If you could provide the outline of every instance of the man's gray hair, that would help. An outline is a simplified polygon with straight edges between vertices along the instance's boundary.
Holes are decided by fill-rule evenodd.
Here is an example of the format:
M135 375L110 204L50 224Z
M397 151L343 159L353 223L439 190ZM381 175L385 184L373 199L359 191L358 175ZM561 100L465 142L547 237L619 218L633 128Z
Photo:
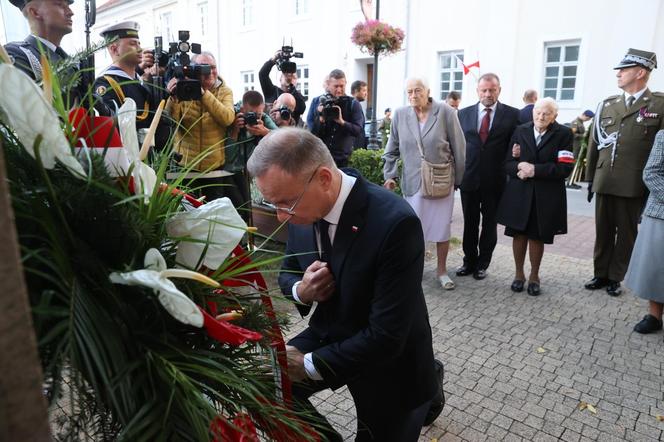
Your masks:
M552 109L555 113L558 113L559 107L557 103L553 98L549 97L544 97L539 99L535 102L533 110L534 109L536 109L544 107L548 107Z
M294 128L284 128L272 131L260 141L247 163L247 170L252 177L259 177L264 175L271 166L275 166L290 175L295 176L309 173L321 165L334 169L336 166L328 148L320 139L304 129Z
M478 80L478 84L483 80L487 80L487 81L491 80L495 80L497 83L499 87L500 85L500 80L497 74L489 72L481 75Z
M198 64L198 60L202 57L206 56L212 58L215 62L216 63L216 58L211 52L207 51L203 51L199 54L193 54L191 58L191 63Z

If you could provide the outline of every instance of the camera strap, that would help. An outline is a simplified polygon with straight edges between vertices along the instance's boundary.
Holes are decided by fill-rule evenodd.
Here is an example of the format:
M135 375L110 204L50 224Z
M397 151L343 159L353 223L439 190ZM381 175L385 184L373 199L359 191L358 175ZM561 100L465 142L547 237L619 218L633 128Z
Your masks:
M120 101L120 107L125 101L126 97L119 83L113 78L109 75L104 75L104 77L107 81L118 97ZM135 118L139 121L144 121L149 115L149 104L146 99L144 102L144 109L142 113Z

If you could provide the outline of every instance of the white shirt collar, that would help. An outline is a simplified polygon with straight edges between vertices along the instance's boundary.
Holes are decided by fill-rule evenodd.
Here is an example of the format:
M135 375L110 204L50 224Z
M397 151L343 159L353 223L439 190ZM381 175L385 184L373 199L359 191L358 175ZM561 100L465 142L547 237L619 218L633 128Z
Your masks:
M110 75L109 74L121 77L126 78L130 80L140 80L140 77L135 73L134 77L132 77L119 67L115 65L111 65L105 69L100 75L101 76L106 75Z
M541 132L540 133L534 125L533 128L535 139L537 139L537 135L542 136L547 132L547 129Z
M43 45L47 47L52 51L55 52L57 48L57 46L51 42L39 36L33 34L33 35L36 39L40 40Z
M322 217L332 225L338 225L343 208L348 197L357 179L344 173L343 171L339 171L341 175L342 179L340 192L334 205L328 214Z
M643 94L646 91L647 87L647 86L641 90L635 93L630 95L630 94L625 93L624 100L625 98L625 103L627 102L627 98L630 96L633 96L634 98L634 102L638 101L638 100Z
M483 113L486 108L480 101L478 104L478 113ZM495 114L498 102L497 101L491 106L488 107L492 110L492 114Z

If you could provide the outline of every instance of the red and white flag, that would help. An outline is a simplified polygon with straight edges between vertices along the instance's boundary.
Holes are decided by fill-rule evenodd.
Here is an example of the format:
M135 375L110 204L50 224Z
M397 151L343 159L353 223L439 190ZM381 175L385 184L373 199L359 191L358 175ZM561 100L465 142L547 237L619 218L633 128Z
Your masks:
M469 73L471 68L475 67L479 69L480 67L480 61L478 60L468 65L465 65L462 61L461 63L463 67L464 75L466 75Z

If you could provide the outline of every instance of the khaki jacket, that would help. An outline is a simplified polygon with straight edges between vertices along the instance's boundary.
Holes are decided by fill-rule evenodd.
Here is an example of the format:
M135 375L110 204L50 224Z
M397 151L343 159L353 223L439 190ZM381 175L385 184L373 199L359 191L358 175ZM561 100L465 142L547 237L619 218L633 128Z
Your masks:
M586 176L593 183L592 188L595 193L634 198L645 196L646 188L641 177L656 135L659 130L664 128L664 94L647 90L627 109L624 94L611 96L603 101L600 112L595 116L589 139ZM612 146L598 151L594 124L600 124L607 135L617 132L617 145L613 165L611 164Z

